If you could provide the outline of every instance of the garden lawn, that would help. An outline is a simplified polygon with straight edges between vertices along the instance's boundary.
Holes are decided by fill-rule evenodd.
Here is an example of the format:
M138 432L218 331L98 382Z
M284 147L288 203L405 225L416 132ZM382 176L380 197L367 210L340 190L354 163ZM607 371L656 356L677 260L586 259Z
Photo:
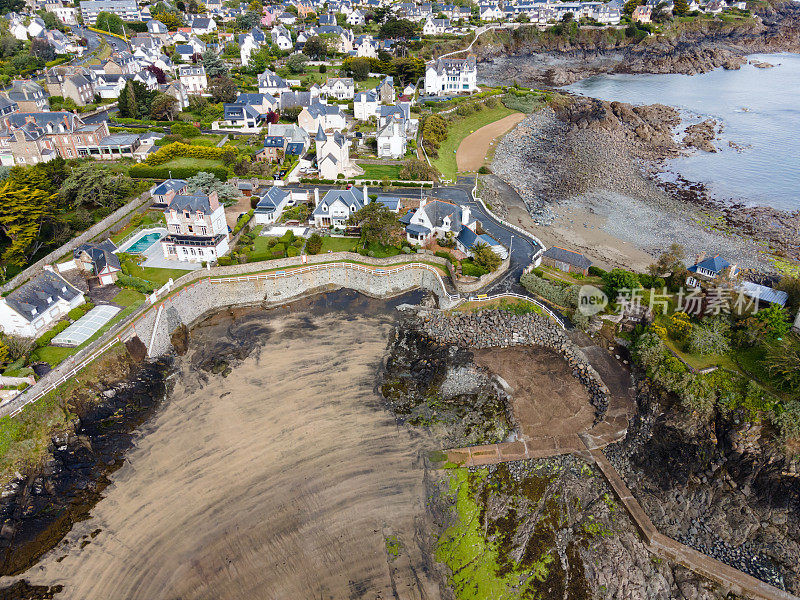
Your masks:
M362 164L364 163L358 165L364 169L364 173L361 177L365 179L381 180L385 179L392 180L400 180L399 174L404 165L398 164Z
M255 238L253 245L253 250L248 255L248 262L257 262L273 258L271 254L272 249L268 248L268 242L271 238L267 236L260 236L260 235Z
M479 112L471 114L465 117L459 117L448 127L448 136L442 143L438 151L439 156L431 162L441 173L443 178L455 180L457 171L456 152L463 139L475 131L488 124L503 118L517 111L509 109L502 105L492 108L485 108Z
M143 226L143 227L159 225L165 225L164 216L162 212L152 210L154 211L147 211L143 216L141 221L134 220L116 233L110 236L110 239L117 245L128 235L138 227ZM69 258L73 258L71 254L68 254Z
M157 166L160 168L181 168L186 167L193 168L216 167L223 167L225 166L221 160L211 159L202 159L187 157L179 157Z
M358 238L346 238L325 236L323 239L320 254L331 252L354 251L355 247L359 240Z

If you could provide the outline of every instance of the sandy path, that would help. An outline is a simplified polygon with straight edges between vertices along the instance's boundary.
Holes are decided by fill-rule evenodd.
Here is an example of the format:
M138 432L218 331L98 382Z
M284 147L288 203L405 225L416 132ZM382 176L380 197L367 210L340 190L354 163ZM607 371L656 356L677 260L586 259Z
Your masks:
M419 465L420 438L397 426L374 392L375 374L392 323L385 317L353 317L331 312L317 317L305 312L286 315L257 311L231 322L223 316L195 330L190 354L233 336L233 342L256 326L266 326L265 345L256 348L227 378L192 369L184 358L172 395L153 420L87 521L77 524L64 543L23 576L34 582L65 585L64 598L99 599L188 599L438 598L438 587L430 582L414 536L424 509L423 473ZM386 537L397 536L404 548L394 560L386 551ZM101 530L92 540L87 534ZM81 539L91 542L80 549Z
M492 142L512 129L526 117L523 113L514 113L494 122L484 126L463 139L457 150L456 158L458 171L477 171L484 163L486 155Z
M538 347L481 349L474 351L475 362L503 378L512 388L512 408L523 435L528 439L570 436L592 428L595 412L585 388L572 374L568 363L554 351Z

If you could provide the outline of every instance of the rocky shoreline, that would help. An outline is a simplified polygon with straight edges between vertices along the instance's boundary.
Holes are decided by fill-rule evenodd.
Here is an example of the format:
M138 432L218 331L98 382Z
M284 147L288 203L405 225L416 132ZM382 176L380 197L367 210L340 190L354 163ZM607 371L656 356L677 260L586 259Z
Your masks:
M794 1L766 4L756 8L753 17L736 22L700 19L682 26L666 35L650 35L640 42L628 37L618 38L602 30L582 29L576 38L540 33L535 26L516 30L506 41L477 44L480 80L499 85L514 81L527 87L560 87L590 76L605 73L670 73L693 74L704 73L717 68L737 69L747 62L747 55L757 53L800 52L800 8Z
M16 575L26 570L48 551L55 548L76 522L84 519L94 505L99 501L112 473L123 464L125 452L134 444L135 430L154 413L166 393L166 379L170 369L170 360L142 363L144 346L136 338L127 344L131 350L106 358L106 375L68 400L76 416L64 430L54 434L46 458L40 467L19 475L4 488L0 502L0 517L2 524L0 535L1 562L0 571L1 575ZM12 597L43 598L54 591L39 587L28 588L24 583L18 582L9 588L22 595Z
M800 594L800 569L796 560L800 553L800 459L789 459L764 428L739 422L734 415L715 414L708 422L700 421L641 380L637 382L639 411L630 425L625 439L604 449L605 455L620 473L655 525L661 532L719 560L793 594Z
M800 258L800 212L790 213L769 208L725 204L711 199L702 185L682 180L666 182L658 177L666 160L678 156L689 148L711 151L720 125L710 120L685 127L683 141L676 140L672 130L681 122L677 109L661 105L640 106L581 97L570 97L554 109L546 107L530 115L498 144L492 166L493 172L516 190L532 218L542 226L558 225L559 209L578 209L597 216L601 223L584 223L582 228L599 227L611 235L655 257L673 242L682 243L689 257L709 249L735 258L741 268L768 272L774 268L763 252L767 250L782 256ZM592 245L571 240L576 248L601 261L609 259L593 252ZM488 200L502 209L502 194L490 192ZM565 223L561 213L561 226L578 230L577 237L590 232L580 232L580 223ZM621 257L613 262L630 267L633 260L627 265Z

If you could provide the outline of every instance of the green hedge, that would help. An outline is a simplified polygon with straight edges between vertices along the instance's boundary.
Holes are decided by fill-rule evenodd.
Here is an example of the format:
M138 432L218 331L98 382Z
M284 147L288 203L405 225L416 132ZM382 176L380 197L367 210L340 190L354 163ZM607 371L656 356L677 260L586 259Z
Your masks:
M248 224L253 217L254 213L254 209L252 209L240 218L238 220L233 230L233 234L237 233Z
M53 338L66 329L70 324L66 321L60 321L50 330L37 339L35 344L38 348L42 348L49 345Z
M90 310L94 308L94 304L90 302L86 302L68 312L68 317L71 321L75 321L83 316Z
M229 174L228 170L223 167L176 167L170 168L140 164L132 166L129 170L129 176L133 178L144 179L168 179L171 171L172 178L187 179L195 175L200 172L208 172L213 174L222 181L227 181Z
M123 274L119 274L117 281L117 285L124 288L133 289L144 294L150 294L155 290L154 285L149 281L142 278Z

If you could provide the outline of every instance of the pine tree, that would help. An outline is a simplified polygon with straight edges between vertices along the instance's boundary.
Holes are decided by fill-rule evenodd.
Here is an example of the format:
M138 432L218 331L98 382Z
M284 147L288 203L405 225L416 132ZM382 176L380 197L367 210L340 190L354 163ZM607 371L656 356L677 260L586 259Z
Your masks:
M689 10L689 6L686 0L674 0L673 7L673 11L676 15L680 16L684 16L688 14Z
M0 189L0 230L10 239L10 244L3 253L2 258L5 263L23 265L45 244L40 238L43 225L55 216L55 195L44 189L36 187L42 173L35 169L20 169L14 171Z
M129 118L138 118L138 107L136 95L134 89L133 82L129 80L126 84L120 96L118 103L121 116Z
M214 52L208 49L202 56L202 62L206 72L207 77L211 78L228 74L228 70L221 58Z

